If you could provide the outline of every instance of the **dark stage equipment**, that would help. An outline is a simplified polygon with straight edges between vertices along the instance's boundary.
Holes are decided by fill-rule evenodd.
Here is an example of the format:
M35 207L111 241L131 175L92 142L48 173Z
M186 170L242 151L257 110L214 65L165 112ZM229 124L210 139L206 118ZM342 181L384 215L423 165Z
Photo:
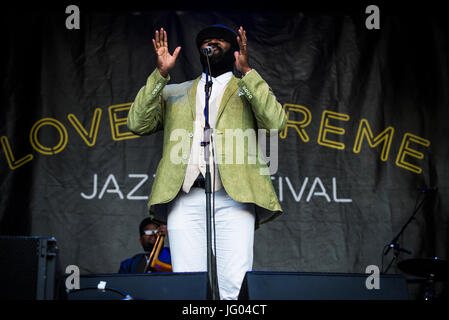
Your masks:
M379 284L379 289L374 288L368 289L366 285L366 281L370 274L338 273L305 273L283 272L247 272L238 299L245 300L409 300L406 279L401 275L380 275Z
M207 272L196 272L194 273L160 273L138 274L92 274L80 276L80 288L68 292L68 300L175 300L207 300L210 295L207 283ZM104 289L98 289L99 282L104 282Z
M4 236L0 236L0 299L15 300L50 300L55 299L58 295L58 279L59 269L58 250L56 239L46 237Z

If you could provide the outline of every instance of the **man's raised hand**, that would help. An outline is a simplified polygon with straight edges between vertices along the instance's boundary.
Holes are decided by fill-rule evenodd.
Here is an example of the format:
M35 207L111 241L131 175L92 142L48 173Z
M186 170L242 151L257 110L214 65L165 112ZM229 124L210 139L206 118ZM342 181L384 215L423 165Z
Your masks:
M250 71L251 69L248 62L248 53L247 46L248 48L246 33L246 32L241 25L238 31L237 41L239 46L239 51L234 52L235 59L235 63L237 70L241 72L243 75Z
M163 77L167 77L170 71L174 66L178 55L181 49L180 45L174 50L173 55L170 54L168 48L168 40L166 31L162 27L159 32L157 29L155 32L155 38L152 40L155 52L157 56L157 67L160 73Z

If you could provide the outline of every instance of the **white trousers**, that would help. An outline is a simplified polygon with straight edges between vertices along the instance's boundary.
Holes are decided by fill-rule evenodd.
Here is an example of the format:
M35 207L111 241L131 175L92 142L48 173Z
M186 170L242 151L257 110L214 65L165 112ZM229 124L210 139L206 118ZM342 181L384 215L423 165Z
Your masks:
M255 220L254 204L239 203L233 200L223 188L215 193L215 217L216 249L213 242L212 247L216 257L218 282L221 300L234 300L238 298L239 291L246 272L252 270ZM192 188L189 193L181 191L175 199L169 204L167 224L168 235L170 246L172 267L174 272L203 272L207 271L206 197L204 189L198 188Z

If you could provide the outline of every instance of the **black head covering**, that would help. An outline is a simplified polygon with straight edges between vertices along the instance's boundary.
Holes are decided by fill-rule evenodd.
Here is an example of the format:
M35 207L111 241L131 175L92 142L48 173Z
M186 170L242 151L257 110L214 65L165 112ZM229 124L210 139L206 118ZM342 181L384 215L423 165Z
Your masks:
M209 26L201 30L197 35L196 40L197 47L199 50L204 40L208 39L213 38L223 39L231 44L231 48L232 52L240 50L236 39L237 35L232 29L226 26L219 24L214 24L216 25Z

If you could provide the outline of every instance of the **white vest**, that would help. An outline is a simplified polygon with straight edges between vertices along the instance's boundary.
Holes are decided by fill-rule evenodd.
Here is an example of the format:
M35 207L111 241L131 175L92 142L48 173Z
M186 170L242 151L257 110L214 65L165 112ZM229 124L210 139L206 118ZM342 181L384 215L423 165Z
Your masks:
M190 155L182 190L188 194L192 185L200 173L205 177L206 163L204 159L204 148L200 145L203 140L205 119L204 115L205 95L204 84L205 86L205 74L203 73L197 87L196 98L196 110L194 124L194 130ZM219 109L223 94L229 81L232 77L232 71L221 75L216 78L212 78L213 85L211 95L209 101L209 122L211 129L215 128L218 110ZM223 186L220 177L218 166L215 161L213 162L211 147L213 144L215 150L214 134L212 133L211 143L209 146L209 160L212 183L211 183L213 191L219 191Z

